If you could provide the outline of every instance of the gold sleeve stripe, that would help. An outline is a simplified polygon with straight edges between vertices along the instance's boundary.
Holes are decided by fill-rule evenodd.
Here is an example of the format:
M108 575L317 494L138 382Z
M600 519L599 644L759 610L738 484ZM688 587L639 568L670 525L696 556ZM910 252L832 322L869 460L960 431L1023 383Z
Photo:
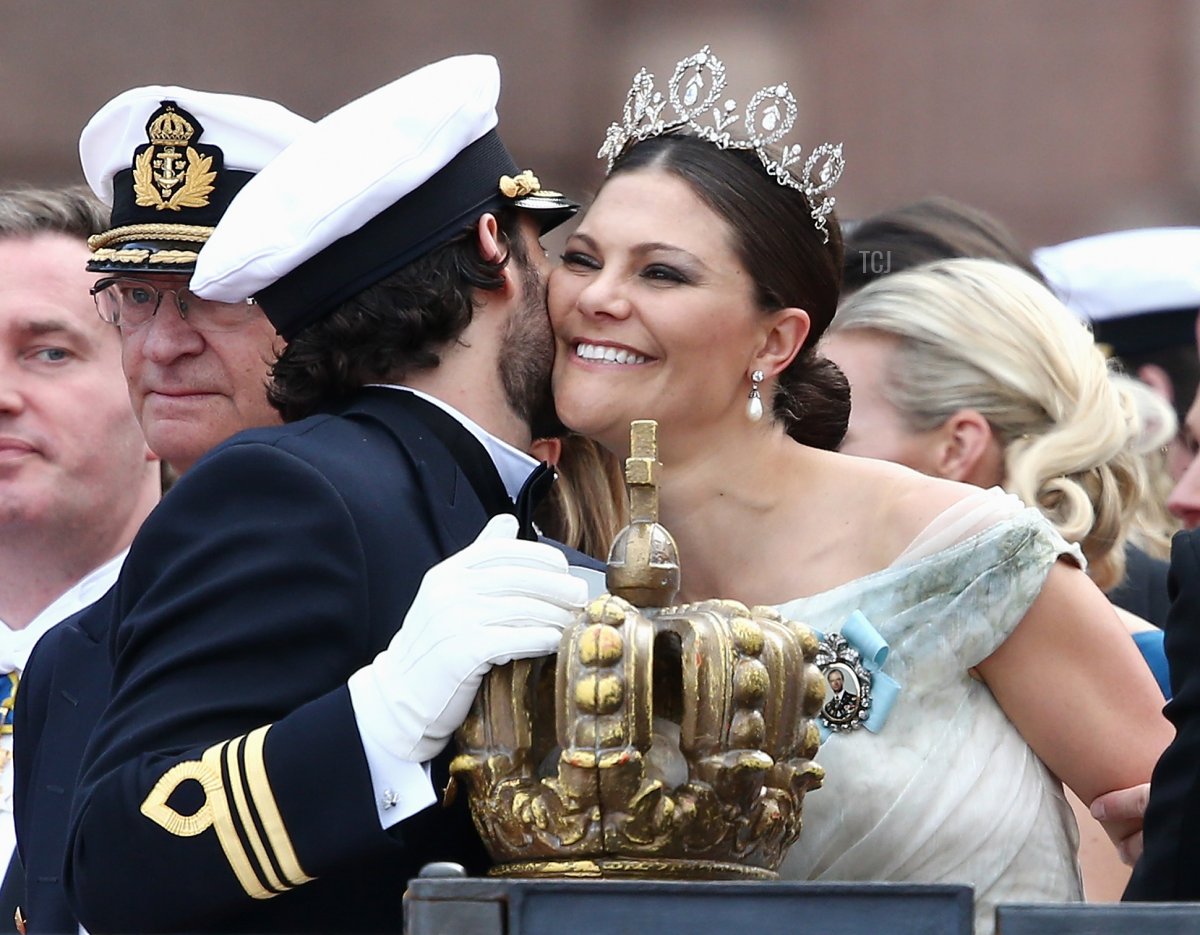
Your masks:
M162 776L140 806L142 814L176 837L193 837L214 826L221 847L230 866L246 893L254 899L267 899L314 879L303 872L267 779L263 749L269 725L234 740L211 746L199 760L179 762ZM206 800L192 815L182 815L166 804L181 784L192 780L201 783ZM247 842L254 856L246 852Z
M245 835L257 859L258 866L272 895L286 891L290 887L278 878L272 866L265 847L253 819L242 783L239 761L239 749L246 738L240 737L227 745L224 752L225 763L229 777L228 784L237 813Z
M266 899L278 894L263 887L243 847L234 823L223 783L218 779L214 789L209 790L207 806L210 810L218 838L227 860L246 893L254 899ZM217 777L221 777L221 759L231 744L227 742L210 748L203 754L201 762Z
M297 886L315 879L306 874L301 866L279 810L268 780L263 752L268 725L251 732L245 739L245 764L246 776L253 801L270 846L282 872L290 886Z

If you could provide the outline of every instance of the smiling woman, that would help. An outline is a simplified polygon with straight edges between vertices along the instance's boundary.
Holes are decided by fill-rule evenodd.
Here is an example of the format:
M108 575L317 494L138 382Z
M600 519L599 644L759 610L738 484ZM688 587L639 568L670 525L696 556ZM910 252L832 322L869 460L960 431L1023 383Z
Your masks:
M716 109L722 126L706 124L724 88L724 67L706 48L677 66L668 97L644 71L635 78L622 123L610 128L603 150L612 170L550 279L549 306L558 342L553 385L563 421L623 456L632 419L657 419L662 478L661 520L674 534L685 563L680 599L733 598L750 605L769 605L826 633L820 654L827 672L864 671L863 642L881 639L890 649L869 687L901 685L886 717L842 717L843 713L878 710L866 697L841 697L836 730L818 753L828 779L806 806L804 832L781 868L789 878L970 883L976 893L976 932L991 932L996 902L1080 898L1073 819L1063 800L1060 776L1085 800L1146 780L1170 734L1157 688L1102 594L1081 571L1082 557L1043 517L1014 498L834 451L845 432L850 405L846 380L814 347L835 314L841 263L840 237L827 192L840 173L840 147L773 149L795 120L796 106L781 84L756 93L740 119L748 138L731 137L736 104ZM755 396L773 404L756 420ZM1130 725L1120 738L1110 730L1113 723Z
M551 313L561 340L554 393L560 416L571 425L574 390L589 361L599 365L636 363L647 368L647 391L654 400L642 418L670 405L703 423L721 416L734 424L743 416L754 370L762 369L747 352L760 331L778 359L769 367L775 412L800 441L831 449L841 440L849 410L849 393L841 374L809 350L828 324L836 307L841 251L836 227L832 244L822 244L809 227L793 229L774 192L752 184L762 170L753 155L718 150L700 139L661 136L631 148L565 247L562 266L551 278ZM729 373L723 413L697 411L694 405L708 397L693 386ZM668 359L662 346L680 339L698 351L691 359L711 358L698 368L680 372L681 352ZM604 431L605 438L618 448L627 442L628 421L614 420ZM646 303L660 311L651 319L637 312ZM570 305L584 314L574 319L559 314ZM587 421L603 415L589 403ZM805 347L796 353L790 345L802 342ZM718 357L731 364L715 367Z

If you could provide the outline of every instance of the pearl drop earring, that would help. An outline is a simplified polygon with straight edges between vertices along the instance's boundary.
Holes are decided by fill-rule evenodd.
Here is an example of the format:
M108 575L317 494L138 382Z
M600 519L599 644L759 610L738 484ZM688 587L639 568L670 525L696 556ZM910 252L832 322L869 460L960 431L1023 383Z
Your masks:
M752 386L749 395L747 406L747 416L751 422L757 422L761 420L764 410L759 391L759 385L764 378L764 371L756 369L751 374Z

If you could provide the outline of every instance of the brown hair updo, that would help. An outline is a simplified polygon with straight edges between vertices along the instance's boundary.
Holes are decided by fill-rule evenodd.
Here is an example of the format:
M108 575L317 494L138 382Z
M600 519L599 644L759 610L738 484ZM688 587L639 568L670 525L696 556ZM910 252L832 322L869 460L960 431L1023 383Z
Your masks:
M803 349L778 377L772 411L793 438L806 445L833 450L840 444L848 424L850 398L848 382L836 366L813 349L836 312L842 276L843 244L836 216L828 215L829 243L815 227L808 201L802 193L769 177L754 151L722 149L700 138L676 132L634 143L616 162L609 176L642 169L665 170L687 184L696 196L728 224L736 253L755 284L757 304L767 313L790 306L804 309L811 318L811 330Z

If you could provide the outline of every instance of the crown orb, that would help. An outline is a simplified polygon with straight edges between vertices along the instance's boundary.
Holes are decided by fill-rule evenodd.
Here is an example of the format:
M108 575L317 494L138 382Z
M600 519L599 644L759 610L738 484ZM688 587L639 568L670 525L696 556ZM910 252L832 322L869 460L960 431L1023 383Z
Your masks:
M611 626L595 624L585 630L579 642L579 658L582 665L594 667L611 666L620 659L624 648L624 642L619 632Z
M620 677L616 675L593 674L589 673L581 677L576 685L575 700L581 710L594 714L610 714L617 710L624 697L624 686Z
M767 695L770 683L768 671L762 663L754 659L743 659L736 664L734 672L734 691L733 695L735 703L749 707L760 707Z

